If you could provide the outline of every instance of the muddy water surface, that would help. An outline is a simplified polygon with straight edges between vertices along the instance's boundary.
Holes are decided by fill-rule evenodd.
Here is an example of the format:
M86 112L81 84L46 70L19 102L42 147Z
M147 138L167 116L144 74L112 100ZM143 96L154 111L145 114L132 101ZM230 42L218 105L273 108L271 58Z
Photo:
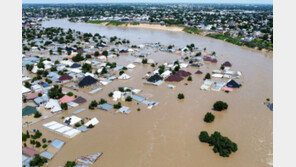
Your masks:
M136 65L136 69L131 69L125 72L133 78L126 80L117 80L104 87L102 91L90 96L87 89L73 94L81 95L88 100L87 104L81 105L75 109L71 109L56 116L32 125L24 130L36 128L41 129L46 138L59 138L66 141L65 145L48 164L53 167L65 164L66 160L73 160L82 155L86 155L98 152L103 152L103 156L99 158L93 166L116 167L120 166L137 167L181 167L218 167L263 167L272 166L272 135L273 114L263 104L266 98L273 98L272 86L273 75L272 56L236 46L218 40L188 34L181 32L171 32L159 30L111 27L80 23L71 23L64 20L54 20L43 23L43 27L56 27L69 28L85 32L99 33L109 37L115 35L119 37L129 39L133 45L148 42L160 42L165 45L172 44L178 47L183 47L192 42L200 48L206 47L208 51L216 51L218 58L218 64L206 64L199 69L205 73L201 75L194 74L192 82L184 81L177 83L173 83L177 88L169 89L166 82L157 87L143 84L143 77L147 71L151 71L152 67L148 65ZM104 98L110 103L114 103L108 96L109 92L116 90L120 85L144 90L138 94L147 97L151 100L159 102L159 105L150 110L145 105L134 102L123 102L123 106L129 106L132 112L127 115L114 113L114 111L86 110L76 115L80 117L97 117L101 122L94 128L71 139L67 139L48 131L40 126L52 120L61 121L60 117L70 115L74 111L80 108L87 108L90 100ZM232 70L243 72L243 78L236 80L244 86L230 93L207 91L200 90L204 74L220 67L220 64L228 59L233 65ZM211 133L217 130L238 144L238 151L234 153L228 158L223 158L213 152L211 148L206 144L199 142L198 135L203 129ZM204 113L211 111L213 103L218 100L226 101L229 105L229 110L221 112L213 112L216 117L214 123L208 124L203 122ZM160 63L174 61L178 56L162 52L158 53L151 52L151 58ZM136 58L129 56L121 57L113 59L119 64L126 65ZM178 93L184 93L185 100L177 100ZM189 67L185 70L194 73L198 68ZM142 111L137 111L138 107Z

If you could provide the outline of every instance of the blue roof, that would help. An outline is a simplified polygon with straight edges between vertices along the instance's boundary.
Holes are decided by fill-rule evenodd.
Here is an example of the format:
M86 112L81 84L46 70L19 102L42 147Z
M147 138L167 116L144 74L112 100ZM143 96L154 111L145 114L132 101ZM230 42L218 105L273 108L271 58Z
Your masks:
M50 87L50 85L44 82L41 82L41 84L44 88L49 87Z
M108 111L112 109L113 107L114 106L106 103L103 104L99 105L98 104L97 108Z
M54 72L50 72L47 76L48 78L52 78L55 77L59 78L60 76L58 73Z
M50 160L54 157L55 154L51 153L47 151L42 151L44 152L40 153L40 156Z
M112 70L118 71L122 69L124 67L119 65L118 65Z
M135 95L130 96L133 98L131 99L133 99L140 102L144 101L146 98L141 96Z
M50 145L58 149L59 151L65 143L64 141L57 139L56 139L50 143Z
M25 61L37 62L41 59L40 58L36 57L27 57L29 58L24 58L24 62Z
M40 97L35 98L34 101L35 103L39 105L40 104L49 100L48 96L45 94Z
M33 157L29 157L31 158L27 158L26 160L22 161L22 166L29 167L30 167L30 163L29 165L30 161L34 160L33 159Z
M75 114L76 114L81 112L85 110L84 108L77 110L72 113Z
M272 111L273 111L273 103L269 103L268 105L267 103L267 107Z
M71 65L70 68L77 68L81 67L81 65L77 63L75 63Z
M99 87L99 88L93 90L88 93L93 94L101 90L102 88Z
M23 61L22 64L22 66L26 66L27 64L30 65L34 64L34 62L28 61Z
M77 128L79 130L83 132L87 131L88 129L88 128L84 126L81 126Z

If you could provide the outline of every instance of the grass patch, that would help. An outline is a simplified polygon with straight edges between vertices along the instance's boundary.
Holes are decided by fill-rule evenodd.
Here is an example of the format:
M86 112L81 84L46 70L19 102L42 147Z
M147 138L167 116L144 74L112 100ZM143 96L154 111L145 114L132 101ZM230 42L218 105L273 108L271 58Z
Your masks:
M88 21L87 23L97 24L101 24L107 22L105 21L101 21L98 20L94 21Z
M106 26L116 26L123 25L127 25L128 23L116 21L111 21L107 23Z
M195 28L186 27L182 30L185 32L191 34L197 34L197 35L201 33L203 31Z

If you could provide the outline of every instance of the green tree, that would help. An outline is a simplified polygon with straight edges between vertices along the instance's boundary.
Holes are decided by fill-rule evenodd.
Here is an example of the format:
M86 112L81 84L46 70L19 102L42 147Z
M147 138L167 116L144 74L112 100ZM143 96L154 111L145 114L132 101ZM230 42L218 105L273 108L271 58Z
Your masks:
M27 88L30 88L31 86L31 84L30 83L26 81L24 86Z
M99 102L100 106L102 104L108 103L107 102L105 99L101 98Z
M113 92L111 92L107 95L110 97L114 96L113 95Z
M208 112L207 112L204 118L204 121L208 123L213 122L215 118L215 117L212 113Z
M121 108L122 107L120 102L116 103L118 104L114 104L114 108L117 109Z
M108 52L109 51L105 50L101 53L105 56L108 56Z
M207 132L206 131L202 131L201 133L200 131L199 140L202 142L208 142L209 140L209 136Z
M120 75L124 74L124 71L120 71L119 74Z
M144 58L143 60L142 58L142 63L145 64L147 64L148 60Z
M207 73L205 77L205 79L211 79L211 77L210 73Z
M43 157L42 158L39 154L35 154L33 159L31 159L33 160L29 162L30 166L36 166L40 167L44 165L45 162L46 164L47 160L47 159Z
M184 99L185 98L184 95L185 94L179 93L178 95L178 99Z
M68 104L66 103L61 103L61 108L64 110L68 110Z
M91 102L89 106L89 109L93 110L96 106L97 107L98 104L96 100L95 100L91 101Z
M131 100L132 102L132 97L131 96L127 96L125 100L126 101L130 102Z
M34 114L34 118L38 118L42 116L43 115L39 112L37 110Z
M190 75L187 79L188 81L192 81L192 77Z
M76 166L76 162L74 161L67 161L64 167L75 167Z
M226 110L228 108L228 104L226 102L220 101L216 101L218 102L215 102L213 106L214 110L219 111Z
M55 99L59 99L65 95L62 93L62 87L57 86L59 85L54 85L53 88L49 89L48 94L49 97Z

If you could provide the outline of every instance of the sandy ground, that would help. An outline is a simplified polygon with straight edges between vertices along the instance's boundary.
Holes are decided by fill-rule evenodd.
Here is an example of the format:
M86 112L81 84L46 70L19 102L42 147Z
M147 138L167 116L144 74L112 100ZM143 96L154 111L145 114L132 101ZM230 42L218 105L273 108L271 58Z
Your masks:
M120 27L137 28L142 28L149 29L162 30L175 32L179 32L183 31L183 27L175 26L168 26L157 24L153 24L141 23L136 25L130 24L123 24L115 27ZM103 22L103 23L100 24L106 26L107 22ZM109 25L107 26L111 26L113 25Z
M183 27L175 26L168 26L157 24L151 24L141 23L137 25L127 24L125 24L117 26L118 27L138 28L151 29L157 30L161 30L175 32L182 32L184 28ZM252 50L261 52L265 54L273 55L273 51L271 51L264 49L260 50L256 47L257 48L250 48L246 46L239 46L241 47ZM199 34L194 34L192 35L197 35L206 37L206 35L210 32L204 31L203 33ZM106 26L107 22L104 22L99 25L103 25Z

